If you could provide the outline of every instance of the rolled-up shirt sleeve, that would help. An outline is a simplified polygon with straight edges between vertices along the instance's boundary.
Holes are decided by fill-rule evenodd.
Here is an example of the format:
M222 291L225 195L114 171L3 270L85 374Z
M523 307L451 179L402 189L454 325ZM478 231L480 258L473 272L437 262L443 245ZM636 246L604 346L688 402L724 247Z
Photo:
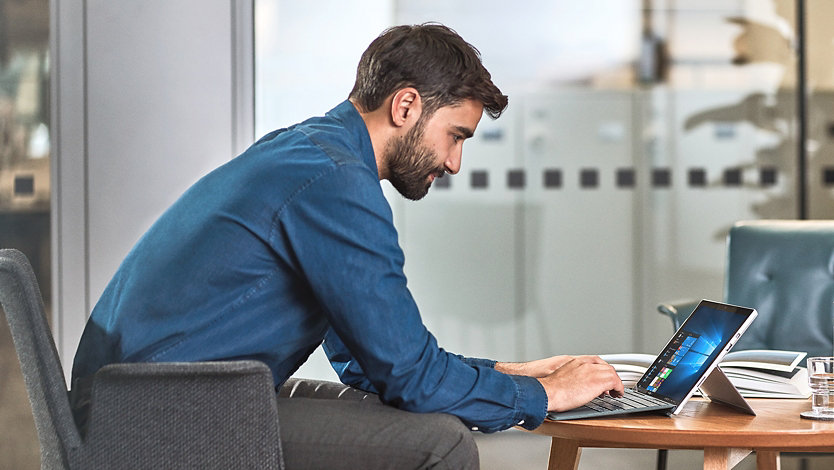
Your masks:
M425 327L409 290L403 270L404 258L392 220L392 214L374 174L364 165L338 165L316 177L278 214L276 223L282 240L290 240L298 268L307 280L330 325L325 342L325 350L342 381L379 394L384 402L405 410L420 412L446 412L457 416L468 425L487 433L518 425L531 429L540 425L546 413L547 398L544 389L535 378L504 374L494 370L494 360L462 358L439 347L435 338Z

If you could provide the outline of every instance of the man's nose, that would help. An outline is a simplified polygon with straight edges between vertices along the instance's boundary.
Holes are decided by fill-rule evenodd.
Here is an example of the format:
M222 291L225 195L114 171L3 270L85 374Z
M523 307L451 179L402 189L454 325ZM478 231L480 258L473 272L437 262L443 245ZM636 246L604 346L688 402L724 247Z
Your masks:
M445 163L445 168L446 172L453 175L458 173L460 171L461 163L461 152L457 152L448 158Z

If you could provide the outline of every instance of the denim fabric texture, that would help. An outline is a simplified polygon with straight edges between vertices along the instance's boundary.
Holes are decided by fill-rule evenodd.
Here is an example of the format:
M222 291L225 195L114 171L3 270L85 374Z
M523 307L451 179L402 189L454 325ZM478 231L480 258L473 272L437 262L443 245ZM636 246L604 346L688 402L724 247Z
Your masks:
M543 422L548 398L537 379L499 373L493 369L494 361L464 358L444 351L424 325L403 274L404 259L389 205L381 189L371 140L361 116L348 100L322 116L267 134L239 156L200 179L177 200L140 239L122 263L96 305L82 337L73 368L73 380L91 376L104 365L117 362L188 361L252 359L263 361L271 368L276 386L282 384L321 343L343 383L378 394L385 403L414 412L446 412L460 417L466 425L490 432L521 424L530 430Z

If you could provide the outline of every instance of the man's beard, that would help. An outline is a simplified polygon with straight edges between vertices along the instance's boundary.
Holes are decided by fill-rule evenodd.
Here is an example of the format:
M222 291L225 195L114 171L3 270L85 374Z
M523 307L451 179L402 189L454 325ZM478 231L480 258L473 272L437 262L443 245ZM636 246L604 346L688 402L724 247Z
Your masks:
M404 136L395 139L387 145L385 152L385 158L388 168L388 180L401 195L412 200L419 200L427 194L431 184L429 177L433 174L441 177L445 172L445 168L436 166L437 157L435 153L423 144L424 124L422 117Z

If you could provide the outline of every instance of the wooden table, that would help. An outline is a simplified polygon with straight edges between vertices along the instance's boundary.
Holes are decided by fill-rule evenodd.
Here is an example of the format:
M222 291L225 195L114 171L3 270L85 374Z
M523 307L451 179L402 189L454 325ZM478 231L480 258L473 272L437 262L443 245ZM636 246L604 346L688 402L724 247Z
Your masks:
M810 400L782 399L747 399L758 416L745 415L729 408L700 399L692 399L678 416L650 414L556 422L547 420L533 432L553 437L548 469L553 470L577 469L582 447L673 449L704 449L704 470L730 469L754 450L757 455L757 469L762 470L780 469L779 457L780 451L803 452L834 451L834 422L800 419L800 412L810 409Z

